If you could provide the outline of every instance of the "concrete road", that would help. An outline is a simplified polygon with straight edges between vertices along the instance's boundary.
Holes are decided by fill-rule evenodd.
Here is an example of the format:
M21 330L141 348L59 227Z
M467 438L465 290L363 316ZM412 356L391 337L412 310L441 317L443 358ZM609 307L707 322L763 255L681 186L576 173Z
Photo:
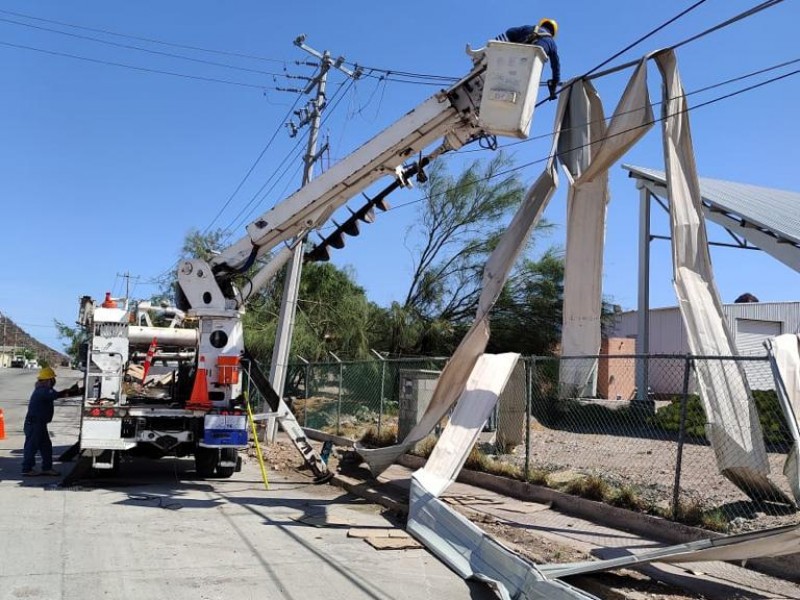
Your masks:
M0 406L5 412L6 439L0 442L0 599L132 600L168 598L172 600L327 599L487 599L496 597L483 585L464 582L424 549L377 551L361 539L347 537L350 527L382 528L394 525L376 507L329 485L317 486L301 474L279 476L273 472L270 490L265 492L256 462L246 461L241 473L228 480L195 479L192 460L141 461L123 464L119 478L94 481L71 489L56 489L53 478L20 478L23 418L36 372L0 368ZM58 408L51 428L56 454L76 441L78 405L68 400ZM80 377L77 372L60 371L57 388L67 387ZM66 472L70 465L55 465Z

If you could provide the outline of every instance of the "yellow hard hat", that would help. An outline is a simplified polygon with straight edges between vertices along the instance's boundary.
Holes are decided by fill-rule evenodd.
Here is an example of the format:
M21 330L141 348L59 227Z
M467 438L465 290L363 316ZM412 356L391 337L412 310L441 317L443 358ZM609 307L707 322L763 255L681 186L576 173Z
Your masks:
M558 30L558 26L557 22L553 19L547 18L543 18L539 21L538 26L541 27L545 25L549 26L552 30L553 37L556 37Z
M41 381L45 380L54 379L56 378L56 374L54 370L50 367L43 367L40 371L37 377L37 380Z

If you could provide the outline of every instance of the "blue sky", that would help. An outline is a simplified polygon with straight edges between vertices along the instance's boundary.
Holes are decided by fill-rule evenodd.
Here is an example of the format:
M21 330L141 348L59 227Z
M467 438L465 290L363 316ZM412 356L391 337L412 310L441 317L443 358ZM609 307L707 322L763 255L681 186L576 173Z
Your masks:
M51 320L74 322L79 296L125 292L121 273L131 272L134 297L146 297L155 291L151 280L172 266L188 229L209 227L276 130L275 138L247 180L214 223L240 237L247 222L298 188L302 171L296 144L282 124L299 94L276 90L303 85L281 74L310 75L312 70L294 62L312 59L291 43L302 32L310 46L368 67L458 77L470 70L464 45L478 47L507 28L548 16L558 19L563 79L583 73L694 2L579 1L430 3L411 0L378 10L374 2L306 2L302 4L195 0L117 2L113 1L3 0L0 9L53 21L234 54L214 54L77 29L0 12L0 201L4 234L0 240L0 310L44 342L59 348ZM792 190L800 190L800 176L794 160L799 124L794 110L800 93L800 77L793 77L690 113L699 171L704 176ZM796 23L800 22L800 8L791 0L678 50L679 65L687 92L798 57ZM331 104L321 133L330 140L330 160L337 161L435 92L436 87L365 78L346 90L344 77L333 73L328 81ZM387 212L332 257L337 266L350 265L371 299L384 306L404 296L410 277L417 203ZM626 309L636 307L638 192L618 164L612 170L603 293ZM723 303L747 291L765 301L798 300L798 275L762 253L713 248L712 258ZM683 39L756 4L755 0L709 0L616 61L621 62ZM653 242L652 306L673 306L669 242ZM564 242L565 189L561 188L544 214L557 227L537 240L534 253ZM662 169L660 129L656 127L623 161ZM595 81L610 114L627 79L627 72ZM543 139L509 147L519 165L545 157L550 141ZM690 97L691 106L792 69L797 66ZM536 111L533 136L549 132L555 102ZM25 26L19 22L155 51L118 47ZM446 160L456 171L468 160L490 157L488 152L464 151ZM395 192L389 201L397 207L419 198L415 190ZM655 210L654 234L668 233L666 217ZM541 163L520 170L526 184L539 176ZM726 233L710 223L710 238L727 242ZM652 98L659 99L658 75L651 69ZM192 56L192 62L154 52ZM225 80L246 85L225 84L196 78ZM234 70L197 61L227 63Z

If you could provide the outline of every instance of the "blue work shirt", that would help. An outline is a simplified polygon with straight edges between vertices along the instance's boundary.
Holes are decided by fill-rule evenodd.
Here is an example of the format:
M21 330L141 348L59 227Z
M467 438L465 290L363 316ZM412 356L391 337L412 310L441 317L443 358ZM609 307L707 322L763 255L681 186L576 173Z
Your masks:
M54 414L54 400L59 397L59 393L53 388L46 385L37 384L30 398L26 419L35 420L47 423L51 422Z
M538 27L530 25L523 26L510 28L505 33L498 36L497 39L501 41L507 41L513 43L531 43L530 40L535 37L533 44L542 48L545 52L550 63L552 79L557 83L561 81L560 74L560 62L556 44L552 36L546 32L539 33L538 37L534 35Z

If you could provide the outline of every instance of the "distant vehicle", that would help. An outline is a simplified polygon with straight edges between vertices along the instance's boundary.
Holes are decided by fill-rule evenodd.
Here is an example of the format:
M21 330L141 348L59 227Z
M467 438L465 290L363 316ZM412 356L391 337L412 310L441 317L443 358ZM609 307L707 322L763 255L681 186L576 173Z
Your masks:
M36 369L39 367L39 363L38 359L33 358L35 359L32 359L26 360L25 364L25 368L30 369Z
M26 360L24 356L14 356L11 361L11 368L26 368Z

